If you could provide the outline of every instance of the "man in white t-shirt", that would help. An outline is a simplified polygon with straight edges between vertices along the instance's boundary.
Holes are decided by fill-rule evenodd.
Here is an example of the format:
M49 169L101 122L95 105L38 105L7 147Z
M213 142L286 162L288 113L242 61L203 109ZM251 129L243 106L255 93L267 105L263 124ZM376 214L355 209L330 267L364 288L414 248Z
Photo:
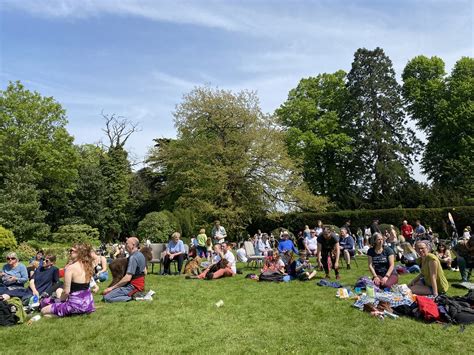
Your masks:
M220 253L218 258L216 258L217 262L221 260L222 258L226 259L228 263L226 267L218 270L213 273L210 273L208 268L201 273L198 277L200 279L216 279L224 277L230 277L236 275L236 260L234 254L232 253L230 245L225 242L220 245L222 249Z

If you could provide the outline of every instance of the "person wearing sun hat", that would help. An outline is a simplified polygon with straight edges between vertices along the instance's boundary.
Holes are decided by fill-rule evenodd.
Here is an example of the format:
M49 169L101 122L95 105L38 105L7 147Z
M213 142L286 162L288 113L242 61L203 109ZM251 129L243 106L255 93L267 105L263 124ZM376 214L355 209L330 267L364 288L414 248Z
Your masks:
M0 284L0 293L2 293L2 288L22 288L27 280L28 282L28 274L26 266L19 262L18 256L15 252L11 252L7 254L6 259L7 263L4 265L0 274L1 279Z

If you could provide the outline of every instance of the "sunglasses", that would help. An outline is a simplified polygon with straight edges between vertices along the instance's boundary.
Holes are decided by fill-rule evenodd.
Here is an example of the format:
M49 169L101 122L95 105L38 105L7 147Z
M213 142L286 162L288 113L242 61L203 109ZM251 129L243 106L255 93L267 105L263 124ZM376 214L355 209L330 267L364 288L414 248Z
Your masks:
M8 257L6 259L7 261L12 260L16 260L16 258Z
M45 259L44 262L48 262L49 264L50 260L49 259Z
M77 252L75 249L71 249L70 248L69 253Z

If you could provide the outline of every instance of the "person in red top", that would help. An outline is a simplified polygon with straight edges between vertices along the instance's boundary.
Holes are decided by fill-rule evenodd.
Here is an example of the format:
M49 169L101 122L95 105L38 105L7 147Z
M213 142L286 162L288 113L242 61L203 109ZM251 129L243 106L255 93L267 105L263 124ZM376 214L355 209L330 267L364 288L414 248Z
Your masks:
M404 220L402 226L401 225L401 230L402 234L405 239L405 241L411 243L409 244L413 245L413 237L412 239L413 231L413 227L409 224L408 224L407 220Z

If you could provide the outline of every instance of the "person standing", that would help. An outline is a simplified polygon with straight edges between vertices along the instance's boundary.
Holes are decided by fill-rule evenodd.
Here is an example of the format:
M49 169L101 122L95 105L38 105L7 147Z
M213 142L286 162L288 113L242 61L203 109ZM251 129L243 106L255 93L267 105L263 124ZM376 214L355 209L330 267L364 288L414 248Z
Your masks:
M126 248L129 253L128 263L126 273L122 279L116 284L104 290L103 294L104 296L104 301L109 302L125 302L131 300L134 293L143 291L145 286L146 264L145 256L139 251L139 240L135 237L129 237L126 242Z
M422 225L420 220L418 218L415 223L416 224L415 231L415 241L425 238L426 230L424 226Z
M340 279L339 272L339 264L340 252L339 239L335 233L331 231L328 227L325 227L322 233L318 236L317 241L318 241L317 254L318 265L325 270L325 278L330 278L329 271L330 271L329 258L336 275L336 279Z
M213 227L211 232L211 236L213 239L213 243L216 244L220 244L225 242L225 238L227 237L226 231L224 227L220 225L220 221L216 220Z
M340 230L340 237L339 241L340 249L342 250L343 256L345 260L347 265L347 269L351 269L350 260L351 262L351 257L355 257L355 244L354 240L349 234L347 228L343 227Z
M376 233L381 233L381 231L379 227L379 220L380 219L376 218L372 220L374 221L370 227L371 234L372 236Z

